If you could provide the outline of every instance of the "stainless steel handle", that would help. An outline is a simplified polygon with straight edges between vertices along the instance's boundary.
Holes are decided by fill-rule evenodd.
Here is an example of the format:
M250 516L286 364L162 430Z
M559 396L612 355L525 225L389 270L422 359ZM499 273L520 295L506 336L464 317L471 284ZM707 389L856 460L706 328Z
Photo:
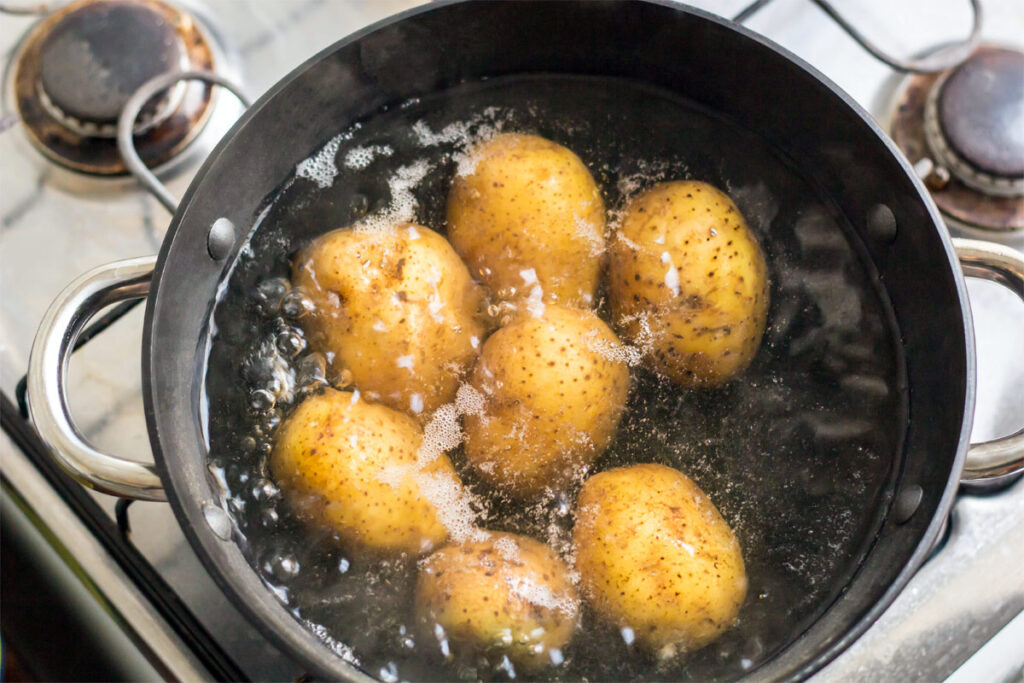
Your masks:
M91 446L76 429L70 415L66 393L66 378L70 355L76 340L89 320L110 303L144 297L148 294L156 257L145 257L116 262L99 267L79 277L61 292L45 314L33 342L28 371L28 395L30 416L41 437L64 469L84 485L107 494L150 501L164 501L167 497L154 466L102 453Z
M1024 301L1024 256L1014 248L989 242L955 238L953 244L965 276L989 280L1004 285ZM1024 471L1024 428L1012 435L981 443L970 445L961 480L965 482L974 482L994 479Z

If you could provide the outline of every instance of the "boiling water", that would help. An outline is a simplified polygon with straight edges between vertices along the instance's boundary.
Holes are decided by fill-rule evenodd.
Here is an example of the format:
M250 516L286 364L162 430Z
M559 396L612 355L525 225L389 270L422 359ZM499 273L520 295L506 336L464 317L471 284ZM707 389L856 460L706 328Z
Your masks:
M737 624L709 647L673 660L657 662L586 610L562 663L537 674L541 679L732 679L752 670L797 637L836 597L864 555L889 503L905 416L905 397L887 304L845 224L829 202L764 140L669 93L628 82L606 79L518 77L465 86L381 113L339 134L295 170L260 219L218 302L206 381L211 472L219 479L239 540L257 572L294 614L340 655L381 679L506 679L517 673L467 653L445 663L436 640L419 636L412 610L415 561L370 562L348 553L330 534L297 518L269 477L266 464L275 428L304 395L329 382L345 385L347 376L330 376L323 357L309 349L294 319L309 303L288 290L289 256L318 234L359 221L370 226L411 219L444 233L444 204L451 178L472 163L465 153L472 142L504 130L539 134L564 144L585 160L602 189L613 223L626 198L656 181L689 178L707 181L729 192L762 242L772 282L769 323L759 354L745 375L719 390L685 391L635 366L630 401L615 440L593 469L643 462L663 463L682 470L707 492L739 537L751 586ZM526 507L489 494L465 468L458 448L450 452L473 497L472 510L480 527L524 533L547 542L569 560L575 490Z

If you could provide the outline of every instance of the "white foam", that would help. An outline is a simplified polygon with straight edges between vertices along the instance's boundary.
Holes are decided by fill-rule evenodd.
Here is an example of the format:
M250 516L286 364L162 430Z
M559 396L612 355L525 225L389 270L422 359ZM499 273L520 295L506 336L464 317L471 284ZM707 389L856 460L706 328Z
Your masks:
M601 229L595 223L574 215L574 220L578 235L586 242L590 256L596 258L601 256L604 252L606 248L606 241L605 236Z
M637 163L638 170L634 173L622 176L616 183L619 194L628 199L650 186L665 179L669 168L667 162L661 160L648 162L642 160Z
M494 547L502 558L511 562L518 562L520 557L519 547L515 540L511 537L507 536L501 536L494 541Z
M476 145L501 133L512 112L501 112L497 107L489 107L480 114L464 121L449 124L439 131L434 131L422 120L415 123L412 129L420 145L426 147L442 145L452 145L455 149L451 156L452 160L456 162L456 176L468 176L474 172L480 156L474 152Z
M474 500L454 474L445 473L427 474L420 472L416 477L419 484L420 492L436 509L439 520L446 529L453 540L460 543L469 540L485 540L488 536L487 532L477 527L477 514L474 508Z
M322 189L332 186L338 171L335 160L338 149L342 141L351 139L353 133L347 132L333 137L317 152L312 156L300 162L296 168L296 177L309 179L314 182Z
M436 146L446 144L453 144L464 149L468 145L491 137L503 128L504 120L499 120L500 110L495 107L488 107L483 112L464 121L454 122L447 125L439 131L435 132L424 121L420 120L413 124L412 130L421 146Z
M528 286L534 284L538 282L536 271L533 267L528 269L522 270L519 273L519 274L523 281L524 285Z
M396 365L401 368L413 369L414 365L414 357L411 355L406 355L396 358Z
M650 328L646 313L633 316L625 316L621 319L621 323L628 323L638 319L641 328L635 344L628 344L620 341L612 342L599 336L594 330L584 336L584 341L587 348L608 361L618 363L624 363L631 367L639 365L643 359L653 348L654 336Z
M469 384L463 384L457 391L455 404L457 412L461 415L479 415L483 414L485 403L485 399L483 395Z
M423 411L424 405L422 396L418 393L413 393L410 398L410 410L415 414L419 414Z
M559 611L568 616L574 615L579 607L578 601L568 594L558 595L545 583L536 581L529 577L520 577L515 576L506 578L506 583L512 595L531 604L553 611Z
M373 145L369 146L361 146L350 149L345 156L344 164L347 168L355 170L361 170L367 168L377 157L390 157L393 153L394 149L387 145Z
M413 192L418 185L434 167L426 159L421 159L400 167L389 177L388 183L391 199L389 205L383 210L358 222L353 228L358 232L390 231L400 224L416 222L416 214L419 204Z
M616 239L620 241L632 250L635 251L643 251L642 247L628 238L621 232L616 232Z

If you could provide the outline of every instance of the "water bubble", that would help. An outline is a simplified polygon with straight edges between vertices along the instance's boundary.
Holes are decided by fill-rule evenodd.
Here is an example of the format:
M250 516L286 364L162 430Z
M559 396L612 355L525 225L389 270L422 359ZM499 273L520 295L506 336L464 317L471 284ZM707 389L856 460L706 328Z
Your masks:
M351 211L352 209L355 218L363 215L369 210L369 200L367 196L360 193L352 194L350 201Z
M338 568L339 572L343 574L348 572L351 566L350 562L347 558L341 557L338 563Z
M323 354L313 352L299 359L296 363L296 383L301 387L308 389L316 388L327 383L326 376L327 363Z
M279 351L285 356L289 358L294 358L306 348L306 342L302 334L296 330L290 328L285 331L280 333L275 339L275 343Z
M571 513L572 508L568 498L564 491L559 493L556 499L555 513L560 517L566 517Z
M242 452L246 454L250 454L256 451L257 444L256 439L251 436L246 436L241 439L239 444Z
M279 521L279 514L275 508L271 507L267 507L260 511L260 521L263 526L269 528L275 526Z
M379 679L385 683L397 683L399 679L397 667L394 662L388 662L386 666L381 668L378 673Z
M281 301L280 310L281 314L287 318L293 320L298 320L315 310L315 306L312 300L308 296L297 290L293 290L283 297Z
M263 435L272 435L281 422L282 418L280 413L276 411L272 411L266 415L259 425Z
M281 582L286 582L297 576L300 570L300 565L297 559L291 553L282 553L274 555L265 561L263 565L264 571L271 576Z
M273 408L276 402L276 395L267 389L257 389L250 393L249 401L249 405L252 410L256 412L263 412L268 411Z
M258 284L255 297L259 310L266 315L272 315L278 312L284 298L290 291L290 283L286 279L278 277L265 280Z
M225 470L225 477L230 488L234 491L241 489L249 481L250 477L248 469L238 464L232 464Z
M258 502L266 502L276 500L280 494L280 489L274 483L267 479L261 478L254 481L251 488L253 499Z

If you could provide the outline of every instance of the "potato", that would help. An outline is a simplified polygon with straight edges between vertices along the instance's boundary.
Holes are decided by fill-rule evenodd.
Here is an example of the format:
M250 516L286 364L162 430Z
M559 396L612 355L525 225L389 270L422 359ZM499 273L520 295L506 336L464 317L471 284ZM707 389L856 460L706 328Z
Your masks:
M623 411L629 388L629 371L620 353L622 347L611 329L592 312L550 304L537 317L525 314L493 334L485 343L469 381L472 387L485 397L483 411L465 416L465 452L467 461L487 483L516 499L534 498L546 490L562 490L575 479L582 479L590 463L609 445Z
M604 471L587 480L579 494L573 538L581 590L598 615L622 628L630 628L638 643L662 657L698 649L714 640L734 622L746 595L747 582L741 548L731 529L705 493L680 471L662 465L644 464Z
M375 556L420 555L443 543L449 534L438 506L461 492L461 484L446 454L417 461L423 435L417 423L410 417L385 406L366 402L357 394L328 388L322 393L305 399L278 430L269 462L271 473L288 500L315 520L332 529L347 545Z
M415 603L424 637L446 638L454 648L485 652L498 657L505 655L519 671L527 673L561 661L561 650L570 640L578 623L579 601L566 566L551 548L533 539L515 534L491 532L488 539L443 547L423 561L417 581Z
M744 371L756 355L765 328L769 299L766 264L757 240L729 197L705 182L679 181L659 184L629 201L623 221L609 247L608 297L617 328L628 340L646 347L645 360L650 367L684 386L718 386Z
M495 300L522 302L538 286L542 301L589 307L593 303L605 249L605 213L603 200L591 174L581 160L567 148L535 135L500 134L470 152L468 163L473 171L454 178L447 204L448 237L473 274L487 286Z
M478 317L482 292L445 238L420 225L408 224L385 230L339 229L321 236L295 259L292 270L293 283L311 298L317 309L301 321L313 348L327 353L333 372L350 371L355 385L367 398L424 418L433 410L454 398L461 376L475 358L484 329Z

